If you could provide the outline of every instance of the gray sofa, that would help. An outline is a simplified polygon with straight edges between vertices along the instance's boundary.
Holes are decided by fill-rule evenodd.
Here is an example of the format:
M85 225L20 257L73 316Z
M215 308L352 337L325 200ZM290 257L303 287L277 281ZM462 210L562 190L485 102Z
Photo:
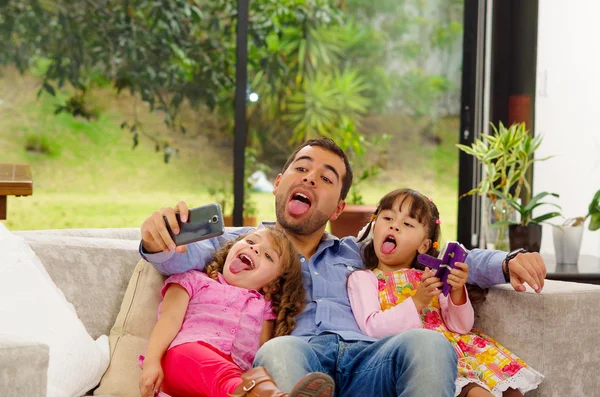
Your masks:
M600 318L598 312L600 297L600 286L553 281L548 280L542 294L538 295L530 292L518 293L507 286L493 287L488 293L486 302L477 307L476 327L492 336L546 376L538 390L526 394L530 396L600 396L600 378L597 374L600 363L600 357L597 353L600 340ZM51 277L75 308L90 335L95 338L103 334L108 335L115 321L130 278L139 257L137 250L140 237L139 229L80 229L73 230L29 231L13 232L26 240L41 260ZM46 346L28 343L0 344L0 395L37 397L46 395L45 376L48 363L48 350Z

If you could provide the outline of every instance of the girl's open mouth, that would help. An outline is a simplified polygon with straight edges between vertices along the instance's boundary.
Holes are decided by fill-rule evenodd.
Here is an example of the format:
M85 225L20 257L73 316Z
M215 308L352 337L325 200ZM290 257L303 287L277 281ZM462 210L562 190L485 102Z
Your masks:
M381 248L381 252L385 254L391 254L395 249L397 245L394 237L390 235L388 235L382 244Z

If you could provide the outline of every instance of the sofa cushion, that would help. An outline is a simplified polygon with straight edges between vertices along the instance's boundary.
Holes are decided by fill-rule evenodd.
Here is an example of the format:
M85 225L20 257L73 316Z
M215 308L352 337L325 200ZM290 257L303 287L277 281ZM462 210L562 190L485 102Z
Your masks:
M538 295L530 289L522 293L516 292L508 284L490 288L485 303L476 308L477 317L475 327L491 336L544 375L545 379L537 389L527 394L527 396L587 396L598 395L597 367L599 362L596 347L600 342L600 317L596 312L597 303L600 298L600 286L586 284L546 280L542 293Z
M138 250L139 240L121 240L106 238L72 237L56 234L33 231L13 234L23 237L41 260L53 281L64 293L68 301L72 302L78 315L93 338L103 335L108 335L118 313L128 281L139 258Z
M38 342L28 342L19 337L0 335L0 388L3 396L15 396L42 397L46 396L47 375L49 360L49 349L47 345L36 343Z
M94 392L95 395L114 394L123 397L139 397L138 381L141 375L141 370L138 363L138 356L145 353L151 332L157 320L158 307L161 300L160 292L165 280L164 276L157 272L153 266L144 260L140 260L135 269L126 290L117 319L110 333L111 362L98 387Z
M47 370L47 396L54 397L80 396L97 385L109 362L109 350L108 339L105 335L94 341L62 295L58 293L56 285L40 269L39 259L33 255L30 248L22 238L12 235L0 224L0 299L0 333L7 335L16 335L25 340L47 345L49 349L49 362Z

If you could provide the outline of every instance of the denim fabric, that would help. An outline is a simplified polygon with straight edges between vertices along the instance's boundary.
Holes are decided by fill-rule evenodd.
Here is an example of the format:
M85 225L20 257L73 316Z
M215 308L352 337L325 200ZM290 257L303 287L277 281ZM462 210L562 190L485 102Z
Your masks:
M289 392L302 377L311 372L323 372L329 374L336 382L336 396L341 397L411 397L454 396L457 371L457 355L443 335L434 331L419 329L413 329L398 335L388 337L375 342L365 341L345 341L337 334L323 334L306 340L292 336L279 337L271 340L262 346L255 358L254 366L264 366L282 391Z

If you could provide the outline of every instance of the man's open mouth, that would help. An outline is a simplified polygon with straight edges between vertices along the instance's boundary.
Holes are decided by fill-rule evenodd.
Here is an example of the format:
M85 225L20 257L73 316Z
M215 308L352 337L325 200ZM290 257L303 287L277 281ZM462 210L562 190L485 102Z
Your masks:
M297 193L293 193L288 204L289 211L293 215L299 216L307 212L310 208L312 204L311 200L309 196L305 194L300 192L295 192Z
M391 254L395 249L397 245L396 240L392 235L388 235L382 244L381 248L381 252L385 254Z

